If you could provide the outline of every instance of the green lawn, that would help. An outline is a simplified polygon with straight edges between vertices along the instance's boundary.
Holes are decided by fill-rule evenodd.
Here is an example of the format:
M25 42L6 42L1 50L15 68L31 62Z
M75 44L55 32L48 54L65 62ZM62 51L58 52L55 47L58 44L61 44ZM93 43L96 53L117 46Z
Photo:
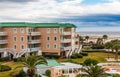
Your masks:
M70 59L76 63L83 63L84 62L86 58L90 58L95 59L99 62L107 62L105 58L109 57L108 56L108 53L102 52L90 52L89 51L88 56L84 56L83 58L77 59ZM62 62L67 61L69 59L60 59L57 61ZM110 58L114 58L114 54L113 53L109 53ZM119 57L120 59L120 54Z
M19 66L22 66L22 64L18 62L14 62L10 61L12 62L5 62L1 64L7 65L13 68L12 69L12 70L4 72L0 72L0 77L13 77L9 75L11 74L9 73L13 72L17 73L20 69L21 71L21 68L19 68L15 70L13 69Z

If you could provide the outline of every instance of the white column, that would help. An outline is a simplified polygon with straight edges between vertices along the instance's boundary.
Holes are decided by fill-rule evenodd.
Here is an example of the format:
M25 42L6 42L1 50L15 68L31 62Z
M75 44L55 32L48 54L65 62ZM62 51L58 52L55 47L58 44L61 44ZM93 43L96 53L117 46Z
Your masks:
M6 57L7 56L7 52L3 52L3 56L1 57Z

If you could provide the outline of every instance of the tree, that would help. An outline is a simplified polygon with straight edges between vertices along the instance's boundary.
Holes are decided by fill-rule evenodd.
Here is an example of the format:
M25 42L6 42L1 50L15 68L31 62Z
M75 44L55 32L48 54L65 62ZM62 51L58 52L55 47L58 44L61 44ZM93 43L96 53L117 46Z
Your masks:
M89 66L88 66L82 69L86 74L82 75L82 77L87 77L85 76L90 77L106 77L108 75L104 72L108 69L102 68L99 66L95 65L91 65Z
M118 60L118 55L120 47L120 40L111 40L111 41L106 43L105 45L107 49L112 48L110 49L115 50L115 60Z
M104 44L105 42L105 40L109 37L107 35L103 35L102 39L103 37L104 40Z
M89 36L85 36L85 39L87 40L87 44L88 42Z
M84 41L84 38L81 36L79 36L79 40L82 45Z
M112 43L111 42L107 42L106 44L105 42L105 48L108 49L108 60L109 58L109 52L111 48L112 50Z
M115 60L118 60L118 54L120 47L120 40L113 40L111 41L112 45L112 49L116 50L115 51Z
M26 57L24 61L21 63L25 66L23 67L28 67L27 74L29 77L34 77L35 73L35 68L36 70L35 66L39 64L46 64L47 66L47 62L46 59L42 57L38 57L34 55Z
M102 38L98 38L97 41L97 45L103 45L103 39Z

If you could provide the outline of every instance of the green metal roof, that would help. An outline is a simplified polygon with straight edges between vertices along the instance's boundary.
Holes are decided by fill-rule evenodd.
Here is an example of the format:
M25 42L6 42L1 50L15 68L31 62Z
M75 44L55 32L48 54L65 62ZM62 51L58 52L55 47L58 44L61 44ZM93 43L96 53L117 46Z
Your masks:
M55 66L59 66L63 65L59 63L55 60L47 60L48 65L42 64L35 66L39 68L40 67L51 67Z
M67 23L37 23L23 22L0 22L0 27L42 27L40 28L49 27L47 28L55 27L65 27L63 28L70 27L77 27L73 24Z

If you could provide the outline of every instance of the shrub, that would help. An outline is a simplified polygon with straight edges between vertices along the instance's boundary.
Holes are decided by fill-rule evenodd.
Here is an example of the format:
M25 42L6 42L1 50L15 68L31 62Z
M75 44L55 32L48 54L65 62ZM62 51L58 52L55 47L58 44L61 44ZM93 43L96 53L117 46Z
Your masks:
M87 59L82 63L87 66L92 65L97 65L98 63L98 61L93 59L87 58L89 59Z
M18 58L14 58L13 61L16 62L21 62L26 59L24 57L20 57Z
M45 57L52 59L52 58L56 59L60 58L60 56L55 54L50 54L52 55L46 55Z
M2 57L4 58L0 58L0 61L8 61L9 59L9 57Z
M51 77L51 71L50 70L46 70L45 75L49 77Z
M8 71L11 70L11 67L10 67L6 65L0 65L0 72Z
M84 57L80 54L76 53L74 54L73 55L72 53L71 58L76 59L76 58L80 58Z
M88 53L86 52L81 52L80 54L84 56L88 56Z
M16 77L26 77L27 75L22 69Z
M113 74L112 77L120 77L120 75L118 74Z
M41 75L37 74L35 74L35 77L43 77Z
M100 45L94 44L92 47L92 49L104 49L106 47L104 45Z

